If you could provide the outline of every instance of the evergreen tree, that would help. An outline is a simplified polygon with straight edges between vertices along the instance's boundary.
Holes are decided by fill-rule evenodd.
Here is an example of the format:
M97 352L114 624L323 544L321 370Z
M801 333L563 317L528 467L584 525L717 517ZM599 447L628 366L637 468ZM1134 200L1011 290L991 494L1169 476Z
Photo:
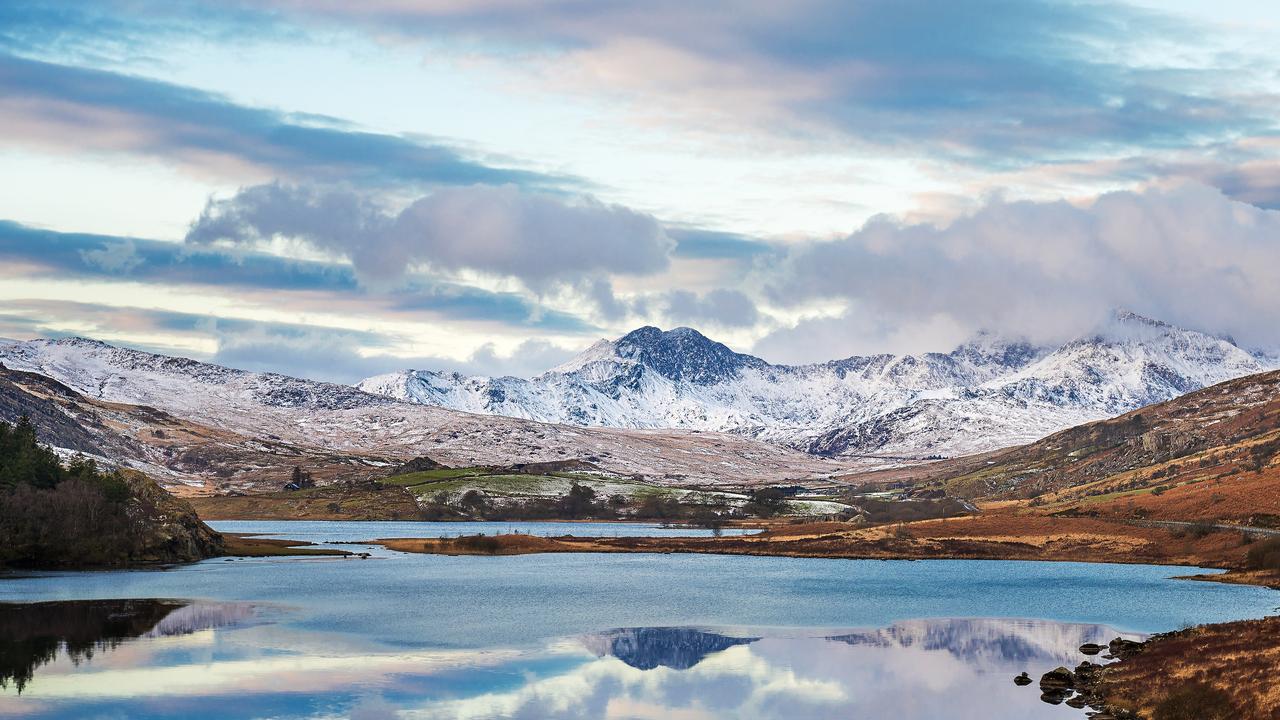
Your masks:
M56 454L38 443L35 428L27 416L23 415L16 424L0 422L0 487L13 487L19 484L25 484L41 488L54 488L67 476Z

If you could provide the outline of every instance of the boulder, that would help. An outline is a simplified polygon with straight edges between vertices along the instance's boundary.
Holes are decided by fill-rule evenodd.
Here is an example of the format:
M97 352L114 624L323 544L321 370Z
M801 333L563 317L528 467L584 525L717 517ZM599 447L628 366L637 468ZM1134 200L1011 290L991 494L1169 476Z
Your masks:
M1122 660L1133 656L1141 652L1145 648L1143 643L1121 638L1115 638L1109 643L1108 648L1110 657Z
M1075 687L1076 681L1075 675L1072 671L1065 667L1061 666L1044 674L1040 680L1039 684L1042 691L1052 690L1071 689Z

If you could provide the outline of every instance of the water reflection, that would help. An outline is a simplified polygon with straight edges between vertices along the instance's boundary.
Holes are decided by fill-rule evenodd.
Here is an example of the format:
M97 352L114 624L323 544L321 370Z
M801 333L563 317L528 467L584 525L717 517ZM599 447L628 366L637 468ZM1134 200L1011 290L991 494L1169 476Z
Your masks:
M36 718L111 716L138 718L423 718L809 718L890 717L914 720L941 718L1083 718L1079 709L1041 704L1037 688L1016 688L1011 679L1019 672L1079 662L1079 644L1109 640L1119 634L1101 625L998 619L935 619L900 622L884 628L838 631L811 629L626 628L557 640L536 649L435 650L388 646L348 636L298 629L285 623L239 622L254 611L244 606L158 601L117 601L113 603L51 603L5 608L0 632L6 671L27 683L26 692L0 691L0 715ZM118 648L86 663L75 660L104 647Z
M32 680L36 670L59 659L60 654L76 668L93 659L96 653L118 649L126 640L187 634L208 628L221 627L243 620L253 614L251 605L236 603L196 603L172 600L139 599L135 600L93 600L46 602L27 604L0 604L0 689L9 689L10 683L19 695Z
M866 645L887 648L917 648L930 652L945 652L965 662L980 664L1019 663L1025 664L1051 662L1062 664L1079 661L1085 657L1077 649L1085 643L1105 644L1114 638L1141 639L1139 635L1119 633L1103 625L1059 623L1033 620L987 619L954 619L950 620L917 620L898 623L886 628L831 636L830 640L855 645Z
M734 646L748 644L761 639L757 637L743 638L732 637L688 628L629 628L586 636L583 640L584 645L598 656L614 656L634 668L647 671L661 666L684 671L696 665L707 656Z

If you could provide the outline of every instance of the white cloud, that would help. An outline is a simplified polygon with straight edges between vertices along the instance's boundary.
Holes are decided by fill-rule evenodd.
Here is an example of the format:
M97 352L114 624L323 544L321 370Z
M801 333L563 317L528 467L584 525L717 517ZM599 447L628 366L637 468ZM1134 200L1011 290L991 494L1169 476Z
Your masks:
M528 287L541 291L560 283L575 284L607 274L648 275L667 269L675 244L653 217L586 196L567 198L530 192L509 185L442 188L413 202L398 212L390 211L377 200L351 190L272 184L243 188L232 198L210 201L185 238L190 243L256 244L284 236L348 258L364 281L375 283L396 282L417 265L445 271L475 271L519 279Z
M798 245L779 268L764 270L773 301L782 305L841 298L850 304L845 331L837 320L807 327L835 342L866 331L869 316L873 325L916 331L933 325L940 334L991 328L1041 341L1060 340L1091 329L1120 307L1186 327L1231 335L1248 347L1280 347L1280 213L1233 201L1215 189L1192 183L1105 194L1087 204L992 201L978 211L942 227L903 224L891 218L877 217L844 239Z

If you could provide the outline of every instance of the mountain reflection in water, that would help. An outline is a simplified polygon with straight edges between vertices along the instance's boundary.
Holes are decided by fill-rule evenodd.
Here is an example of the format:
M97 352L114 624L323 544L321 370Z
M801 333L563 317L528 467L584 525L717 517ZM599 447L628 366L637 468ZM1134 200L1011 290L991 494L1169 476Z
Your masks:
M517 718L737 718L793 720L887 716L904 720L1082 718L1080 710L1041 704L1037 690L1013 686L1015 674L1080 661L1079 644L1107 641L1119 634L1103 625L1000 619L912 620L877 629L847 630L794 629L626 628L556 640L534 648L445 649L396 647L278 623L238 622L254 612L250 606L135 600L42 604L0 607L0 634L7 677L22 685L37 676L22 695L0 691L0 714L39 718L114 716L137 718L412 718L419 720ZM215 630L183 640L172 636L211 628ZM82 663L102 647L119 649Z
M686 628L628 628L583 637L583 644L598 656L612 655L632 667L643 670L665 667L681 670L689 669L709 655L737 645L746 645L761 638L738 638Z
M1085 643L1105 644L1115 637L1122 636L1128 639L1140 639L1139 635L1119 633L1103 625L1058 623L1034 620L981 619L918 620L901 622L886 628L832 636L827 639L849 644L882 647L918 648L930 652L942 651L967 662L982 664L1056 662L1063 664L1081 659L1078 648Z
M31 681L37 669L56 660L61 652L76 666L91 660L97 652L114 650L127 640L186 634L205 629L225 626L244 619L252 614L252 606L240 603L196 603L177 600L128 599L124 600L88 600L14 604L0 603L0 689L7 689L11 683L20 694Z

